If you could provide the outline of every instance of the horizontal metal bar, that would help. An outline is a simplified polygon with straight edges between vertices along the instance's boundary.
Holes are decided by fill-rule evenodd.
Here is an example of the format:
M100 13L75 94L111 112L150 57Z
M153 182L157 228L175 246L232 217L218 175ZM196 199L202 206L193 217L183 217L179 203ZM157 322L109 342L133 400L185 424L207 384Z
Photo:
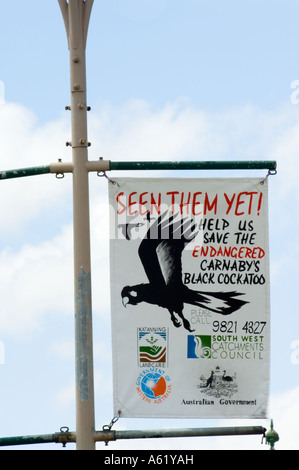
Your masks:
M277 161L200 161L178 161L174 162L168 161L164 162L154 161L134 161L132 162L110 162L110 170L261 170L266 169L270 171L276 171L277 165Z
M264 435L266 431L266 428L259 426L251 426L247 427L229 427L207 428L168 429L156 430L146 430L104 431L99 431L95 433L95 441L102 441L106 442L124 439L137 439L160 438L189 437L208 437L225 436L248 435Z
M111 162L108 160L99 159L98 161L89 161L86 163L87 169L90 172L94 171L95 172L102 172L109 171Z
M73 171L73 166L74 166L72 162L68 162L64 163L60 161L59 162L50 164L50 171L51 173L55 173L57 175L61 175L65 173L72 173Z
M276 172L277 165L276 161L204 161L200 162L192 161L178 161L174 162L168 161L163 162L152 161L113 162L101 159L97 161L88 161L86 165L87 171L92 172L92 171L103 172L111 170L261 170L266 169L271 172ZM59 161L58 163L53 163L49 165L10 170L6 171L0 171L0 180L25 177L53 173L60 175L66 173L71 173L73 170L73 163L63 163Z
M4 180L8 179L25 177L38 175L51 173L50 172L50 165L46 165L48 166L42 166L27 168L10 170L6 171L0 171L0 180Z
M205 437L228 436L253 435L265 435L266 428L259 426L250 426L246 427L232 427L198 428L167 429L149 430L136 430L114 431L110 430L106 431L96 431L94 435L95 442L103 442L107 443L111 441L130 439L169 438L188 437ZM76 433L66 431L52 434L24 436L6 437L0 438L0 447L8 446L27 445L51 443L60 443L64 445L76 442Z
M6 437L0 438L0 447L8 446L27 445L37 444L54 443L59 443L66 444L70 442L76 442L76 437L74 433L64 432L59 433L40 435L34 435L22 436Z

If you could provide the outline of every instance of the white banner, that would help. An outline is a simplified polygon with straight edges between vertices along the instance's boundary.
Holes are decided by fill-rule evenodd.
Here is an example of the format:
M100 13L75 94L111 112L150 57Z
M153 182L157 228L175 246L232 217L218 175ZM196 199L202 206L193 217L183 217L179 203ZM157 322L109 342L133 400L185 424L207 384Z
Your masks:
M110 220L112 333L113 351L114 411L124 417L187 418L266 418L269 377L270 329L269 288L268 209L267 181L259 179L145 179L125 178L109 184Z

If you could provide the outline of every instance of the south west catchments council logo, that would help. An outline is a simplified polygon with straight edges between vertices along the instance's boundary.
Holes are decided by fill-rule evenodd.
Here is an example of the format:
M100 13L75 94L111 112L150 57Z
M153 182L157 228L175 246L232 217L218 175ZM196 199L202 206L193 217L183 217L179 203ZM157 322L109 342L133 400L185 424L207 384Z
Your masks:
M158 367L150 367L152 368L145 369L140 373L136 381L136 389L137 393L142 400L149 403L159 404L163 402L167 399L171 392L171 380L166 371Z
M212 352L211 345L212 347L211 340L211 336L209 335L188 335L187 350L187 357L190 358L195 358L210 359L211 357L211 350Z

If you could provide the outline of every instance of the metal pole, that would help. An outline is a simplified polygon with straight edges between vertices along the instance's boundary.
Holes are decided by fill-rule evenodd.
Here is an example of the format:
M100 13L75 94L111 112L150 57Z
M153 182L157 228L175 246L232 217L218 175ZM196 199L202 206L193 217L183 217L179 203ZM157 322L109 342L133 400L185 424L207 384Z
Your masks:
M76 377L76 422L77 450L95 450L94 434L95 430L94 405L93 355L92 334L91 281L90 243L89 196L89 188L87 164L88 156L86 85L86 58L85 54L87 34L93 0L58 0L62 13L67 33L70 58L71 112L72 132L72 140L69 144L72 148L73 174L74 254L75 311Z

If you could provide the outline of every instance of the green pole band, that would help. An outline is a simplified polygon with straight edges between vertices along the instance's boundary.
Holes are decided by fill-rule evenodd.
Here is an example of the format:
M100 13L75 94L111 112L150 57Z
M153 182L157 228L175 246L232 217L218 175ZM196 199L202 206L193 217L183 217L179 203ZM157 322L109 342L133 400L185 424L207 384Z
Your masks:
M200 162L192 161L178 161L174 162L168 161L164 162L154 161L134 161L130 162L110 162L110 170L261 170L266 169L270 171L276 172L276 168L277 166L276 161L204 161Z
M42 166L29 168L18 169L5 171L0 171L0 180L1 180L24 177L46 174L50 173L50 165L46 166Z

